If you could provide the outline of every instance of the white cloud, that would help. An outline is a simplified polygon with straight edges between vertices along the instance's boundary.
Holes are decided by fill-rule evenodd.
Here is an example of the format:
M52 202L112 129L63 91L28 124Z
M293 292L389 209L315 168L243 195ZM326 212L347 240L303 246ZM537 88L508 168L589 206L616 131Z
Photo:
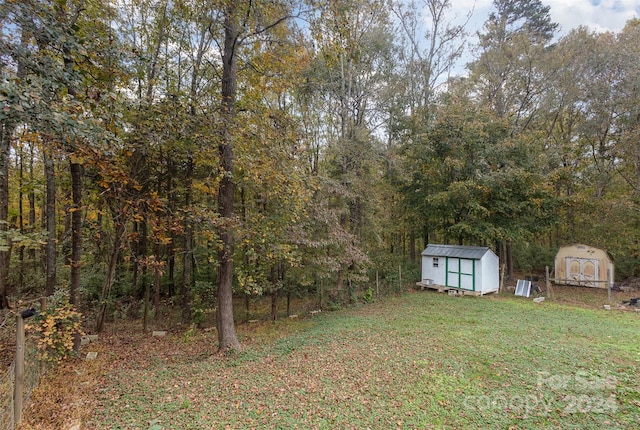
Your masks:
M640 18L640 0L541 0L543 4L550 7L551 20L561 25L557 37L562 37L578 26L585 26L592 31L601 32L609 31L618 32L622 30L628 20L634 18ZM458 24L463 24L466 20L466 16L469 12L474 11L467 25L467 53L455 70L453 74L465 74L463 64L470 60L471 54L470 48L477 43L476 35L482 28L493 8L493 0L451 0L452 8L448 17Z
M550 6L550 13L552 21L560 24L560 35L566 34L572 29L582 25L587 26L590 30L599 32L610 31L616 32L621 30L629 19L640 18L640 2L636 0L541 0L544 5ZM493 0L452 0L453 10L460 13L464 11L474 10L470 28L472 32L479 31L491 12Z
M571 29L583 25L594 31L600 32L611 31L615 32L620 31L628 20L640 16L640 3L636 0L543 0L543 4L550 6L550 14L553 21L559 23L561 27L560 32L564 34L568 33Z

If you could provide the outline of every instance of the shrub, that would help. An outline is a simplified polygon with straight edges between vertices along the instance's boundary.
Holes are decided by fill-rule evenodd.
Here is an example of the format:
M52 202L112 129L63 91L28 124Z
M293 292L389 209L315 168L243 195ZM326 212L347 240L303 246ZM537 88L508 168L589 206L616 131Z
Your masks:
M39 357L42 361L57 363L66 359L74 355L74 336L83 334L80 328L82 315L78 312L67 302L63 302L51 306L37 316L35 320L36 324L35 329L42 336L38 342Z
M364 293L363 296L363 300L367 303L371 302L373 299L374 293L373 295L373 290L370 286Z

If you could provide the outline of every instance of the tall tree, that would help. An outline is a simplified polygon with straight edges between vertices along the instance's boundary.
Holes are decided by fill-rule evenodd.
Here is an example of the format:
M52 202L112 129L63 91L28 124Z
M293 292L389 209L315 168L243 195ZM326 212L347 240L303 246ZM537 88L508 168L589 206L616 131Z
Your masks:
M539 113L540 104L547 85L540 70L545 61L546 47L551 40L558 25L552 22L549 13L550 8L539 1L507 0L494 0L494 9L479 36L479 58L468 66L480 102L486 104L500 121L508 119L508 134L502 143L506 145L525 146L536 140L528 137L527 133L534 132L532 125ZM513 277L512 239L503 240L507 269L509 278ZM531 154L524 147L520 154Z
M9 267L10 269L12 244L9 235L9 222L8 218L9 208L9 192L10 150L16 129L24 119L25 105L28 109L31 105L20 99L20 94L24 88L20 88L20 82L27 72L25 62L29 41L32 35L25 18L28 13L21 8L14 5L13 9L3 8L0 22L3 48L4 53L1 58L0 65L2 91L3 95L2 100L4 108L0 117L0 258L0 309L8 307ZM17 22L17 28L15 32L7 32L7 27L15 24ZM17 40L11 37L12 33L19 36Z
M436 120L439 90L444 90L465 47L465 24L454 24L455 12L449 0L414 0L409 2L396 2L392 7L401 31L400 63L395 73L398 84L388 87L389 94L394 97L399 108L390 110L388 132L391 153L396 162L388 164L387 178L394 186L404 188L408 192L397 194L402 198L396 198L393 219L404 219L406 224L392 223L398 228L407 228L409 237L409 255L413 261L416 255L414 243L418 235L422 236L426 246L430 230L435 227L424 207L424 200L415 198L429 191L423 186L418 193L410 183L417 178L409 168L415 160L405 157L410 153L417 156L420 151L429 149L424 147L428 142L424 139Z
M321 110L322 123L320 131L323 161L320 165L321 172L332 185L333 193L326 197L330 207L340 221L341 229L349 233L351 243L336 258L341 262L336 273L336 293L342 293L344 285L348 286L361 279L369 261L366 255L368 246L375 247L380 243L380 234L374 221L376 201L369 190L380 180L380 164L383 159L383 145L376 131L383 129L385 120L380 95L384 91L393 66L393 45L388 14L384 2L374 0L362 2L343 0L335 2L322 3L311 24L311 33L317 47L317 58L309 77L309 90L316 91L316 100Z
M465 30L466 22L462 24L453 24L452 4L449 0L413 0L409 2L398 2L392 5L392 9L402 30L400 60L402 68L400 72L405 86L406 114L412 122L408 124L413 130L432 117L438 89L446 84L463 52L465 45L464 37L468 34ZM412 131L411 137L415 137L416 132Z
M618 81L620 85L617 98L621 99L618 133L618 147L617 154L622 154L626 162L626 168L621 172L625 179L632 187L634 201L636 205L640 204L640 88L640 76L635 65L640 61L640 49L638 44L640 40L640 19L633 19L628 22L618 38L618 42L614 48L621 57L620 62L621 79Z
M292 14L286 2L274 2L270 4L257 4L250 1L226 2L222 10L223 22L223 39L221 45L221 55L222 69L221 78L219 136L218 150L220 158L220 179L218 191L218 208L221 219L218 228L219 245L218 251L217 298L216 317L220 352L241 349L236 333L233 316L233 277L235 240L234 235L235 214L234 207L235 184L234 173L234 142L238 137L234 131L236 127L237 113L236 107L237 99L238 63L244 47L250 44L260 37L267 36L270 30L284 23Z
M220 159L220 173L221 177L218 194L218 209L222 219L218 232L220 242L218 254L217 297L216 317L218 333L219 351L226 351L230 349L237 350L241 349L235 330L233 311L233 259L234 247L233 226L234 210L233 205L235 185L233 177L233 133L236 111L237 72L238 52L240 48L242 26L241 13L251 11L251 4L231 2L224 9L224 40L222 56L221 119L220 130L221 136L218 148ZM244 11L240 7L247 8Z
M3 82L5 98L2 133L3 152L8 150L7 146L17 126L30 127L41 132L45 136L54 136L59 139L64 129L70 135L74 134L78 127L83 127L77 117L82 108L73 97L78 76L73 68L70 51L79 46L77 38L73 33L73 29L82 9L82 4L69 5L68 11L62 4L54 6L35 1L4 3L2 11L3 25L13 26L13 31L2 32L6 55L3 70ZM10 245L7 250L2 251L0 266L0 285L3 295L6 295L7 278L6 274L10 264ZM8 228L3 208L8 204L8 193L0 204L0 218L4 217L1 228ZM4 171L4 165L0 165L2 181L7 181L9 171ZM0 185L0 194L6 192ZM47 247L47 252L52 253L52 249ZM9 161L2 156L1 161ZM53 263L49 257L46 261Z
M634 50L622 49L614 34L592 32L585 28L578 28L566 35L550 50L545 75L553 90L546 93L543 103L544 115L541 119L544 129L544 152L548 165L548 177L552 179L557 193L563 199L560 209L563 222L556 231L555 237L558 242L583 242L596 243L611 249L616 246L603 243L604 238L609 234L597 233L611 220L626 212L621 209L627 206L623 199L612 202L611 195L622 197L627 193L620 188L620 179L616 174L618 168L627 165L623 161L626 157L618 153L627 128L623 118L630 119L628 107L624 105L626 100L633 100L633 90L629 91L624 82L634 74L628 74L628 64L624 57Z

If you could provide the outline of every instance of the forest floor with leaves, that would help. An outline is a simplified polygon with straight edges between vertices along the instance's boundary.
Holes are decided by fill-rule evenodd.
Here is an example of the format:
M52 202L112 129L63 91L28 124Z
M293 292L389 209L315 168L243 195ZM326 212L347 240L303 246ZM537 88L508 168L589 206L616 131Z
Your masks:
M242 429L261 428L452 429L503 428L507 429L632 428L640 426L640 314L632 309L603 310L607 291L569 288L554 289L554 299L539 303L507 293L483 297L451 297L431 291L415 291L349 309L303 318L238 325L243 352L217 355L215 330L169 330L165 337L154 337L130 323L111 324L96 342L83 347L80 357L61 366L42 380L25 412L21 429ZM98 352L96 360L82 360L88 351ZM617 292L617 302L629 298Z

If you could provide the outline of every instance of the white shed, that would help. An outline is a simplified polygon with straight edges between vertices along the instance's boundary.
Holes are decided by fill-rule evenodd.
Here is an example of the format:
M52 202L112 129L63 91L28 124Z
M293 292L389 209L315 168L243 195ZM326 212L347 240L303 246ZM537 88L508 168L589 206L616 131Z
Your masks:
M421 254L421 281L418 285L434 288L438 286L458 289L464 293L468 292L478 294L484 294L499 291L499 258L492 250L487 247L429 244Z

